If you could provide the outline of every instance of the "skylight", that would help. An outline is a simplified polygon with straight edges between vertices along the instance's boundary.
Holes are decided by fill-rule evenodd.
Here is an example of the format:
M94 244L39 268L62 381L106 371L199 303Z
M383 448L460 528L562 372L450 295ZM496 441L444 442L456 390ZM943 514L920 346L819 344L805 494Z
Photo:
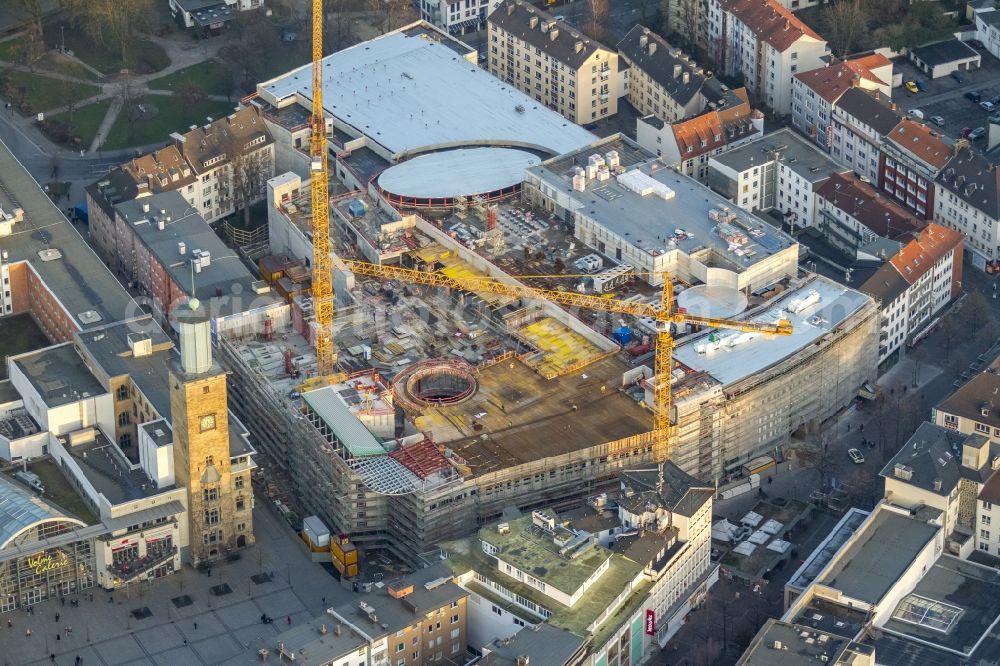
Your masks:
M946 603L937 601L915 594L910 594L900 602L893 614L894 619L944 633L948 633L952 626L963 613L963 609Z

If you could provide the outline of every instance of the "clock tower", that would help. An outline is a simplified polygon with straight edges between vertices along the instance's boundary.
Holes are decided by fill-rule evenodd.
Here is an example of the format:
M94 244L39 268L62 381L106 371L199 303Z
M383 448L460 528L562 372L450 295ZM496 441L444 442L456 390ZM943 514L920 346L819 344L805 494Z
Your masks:
M175 309L180 335L180 359L170 364L170 402L174 441L174 466L176 483L187 490L189 559L194 566L220 558L233 551L253 544L252 512L251 465L238 454L234 461L231 456L227 396L226 374L213 359L209 318L197 298Z

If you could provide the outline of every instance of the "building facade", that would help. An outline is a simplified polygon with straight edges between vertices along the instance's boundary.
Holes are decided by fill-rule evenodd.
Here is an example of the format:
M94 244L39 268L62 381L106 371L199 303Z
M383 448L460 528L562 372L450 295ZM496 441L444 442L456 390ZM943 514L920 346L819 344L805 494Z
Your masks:
M892 73L892 64L886 57L876 55L854 60L836 62L824 67L795 74L792 78L792 124L829 152L833 146L833 129L832 124L833 110L839 100L849 89L854 88L877 91L887 97L891 95Z
M584 35L566 23L522 0L506 0L489 16L489 72L576 123L585 125L617 113L619 83L618 53Z
M708 0L708 34L709 50L716 62L719 70L730 76L741 77L756 103L769 108L779 114L789 114L792 109L792 79L796 73L812 70L824 66L823 58L829 54L829 47L823 38L775 0Z
M461 35L467 32L481 29L486 23L488 17L504 0L421 0L417 3L420 14L420 18L451 34Z
M181 361L171 367L170 382L171 416L174 434L174 475L177 485L185 489L187 496L187 511L191 562L196 565L219 559L253 544L251 468L249 456L234 463L230 458L230 441L226 373L213 361L209 317L192 301L178 313L181 341Z
M705 183L708 173L708 164L711 157L754 140L763 136L764 118L760 111L752 110L746 100L746 89L730 91L742 100L724 111L709 110L699 115L670 124L655 116L648 116L637 119L637 144L659 157L663 162L689 177Z
M901 205L925 220L933 219L935 208L935 179L952 157L952 147L944 141L940 135L927 126L910 119L904 119L882 140L878 184L880 189L891 196Z
M866 178L873 183L878 183L881 142L902 120L902 116L886 96L857 87L846 91L832 107L830 155L853 170L858 176Z
M995 164L966 146L958 146L954 155L938 175L935 185L934 221L964 234L966 249L971 254L971 264L978 269L994 271L1000 264L1000 176Z
M878 362L883 363L906 343L910 342L937 314L961 292L963 236L953 230L931 223L922 230L860 287L861 291L869 294L881 303L882 317Z

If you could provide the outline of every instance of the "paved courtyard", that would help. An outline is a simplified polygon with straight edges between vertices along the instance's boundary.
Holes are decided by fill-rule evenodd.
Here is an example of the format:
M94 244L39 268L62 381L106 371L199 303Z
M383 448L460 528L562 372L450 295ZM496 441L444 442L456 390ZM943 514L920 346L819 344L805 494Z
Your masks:
M78 655L84 665L156 664L173 665L218 664L286 630L290 619L293 626L322 613L324 596L328 606L340 603L352 595L320 565L310 561L292 530L274 514L267 501L259 501L254 513L258 543L237 561L213 567L209 576L188 567L168 577L112 593L96 588L67 599L64 606L57 599L36 605L32 616L20 609L0 616L0 652L5 666L52 663L74 665ZM274 572L271 581L257 584L250 578L264 572ZM274 618L273 624L261 624L262 613ZM71 598L80 602L73 608Z

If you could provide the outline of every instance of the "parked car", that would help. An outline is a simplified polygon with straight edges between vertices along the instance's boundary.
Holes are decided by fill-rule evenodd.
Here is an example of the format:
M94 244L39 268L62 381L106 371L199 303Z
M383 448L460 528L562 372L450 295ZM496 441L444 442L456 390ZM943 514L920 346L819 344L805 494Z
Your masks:
M905 86L908 91L912 93L919 93L920 89L917 85L915 81L910 80L905 82Z
M851 460L856 464L861 464L865 462L865 459L861 451L855 448L848 449L848 454Z
M989 123L1000 123L1000 111L995 111L988 116Z
M963 95L968 99L978 104L981 100L981 93L978 91L968 91Z
M972 127L964 127L961 132L960 134L960 138L968 138L972 131Z
M929 121L942 128L945 124L945 120L941 115L930 116Z
M960 71L956 70L951 73L951 77L959 83L964 83L966 79L964 75Z
M924 114L921 109L913 108L915 109L910 109L907 113L911 116L920 120L924 120Z
M972 140L976 140L983 137L986 133L986 129L983 127L978 127L969 132L968 138Z
M994 103L990 101L983 101L978 104L981 108L989 112L993 111L995 107Z
M1000 105L1000 94L991 97L989 101L995 106Z

